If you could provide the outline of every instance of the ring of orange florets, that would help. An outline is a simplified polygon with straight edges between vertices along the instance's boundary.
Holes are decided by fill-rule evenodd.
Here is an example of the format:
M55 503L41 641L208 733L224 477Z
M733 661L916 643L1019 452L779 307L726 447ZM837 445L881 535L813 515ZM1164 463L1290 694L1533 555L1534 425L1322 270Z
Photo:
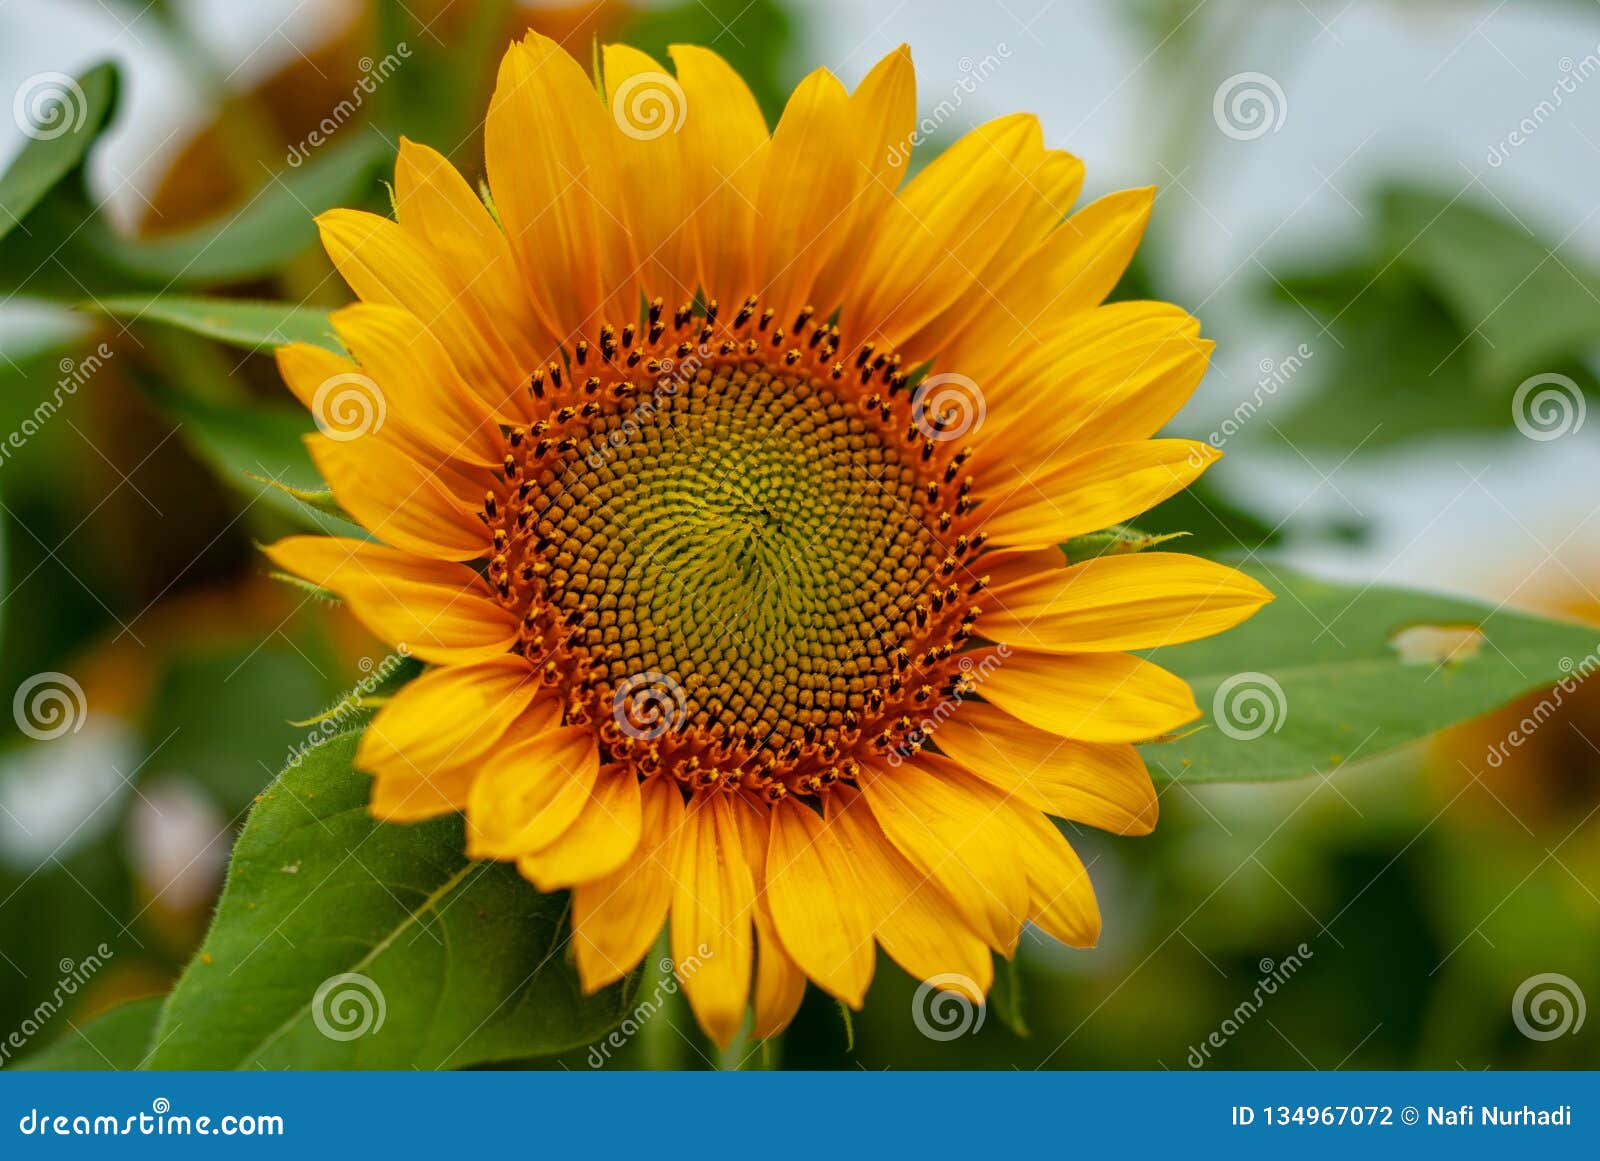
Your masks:
M985 538L964 531L973 508L970 449L941 437L944 418L921 408L899 356L864 342L841 357L840 331L805 307L786 330L753 296L729 319L712 302L699 312L686 305L667 318L657 298L643 326L600 327L595 343L579 338L565 358L532 375L528 390L543 418L505 433L506 457L481 514L493 537L486 575L500 602L522 619L516 648L534 664L539 680L563 696L565 723L592 725L605 762L628 763L642 778L665 772L691 789L746 790L768 801L855 781L865 753L914 752L921 744L920 724L937 703L971 689L957 653L973 634L985 579L972 569ZM793 655L764 655L757 672L737 673L738 665L706 666L700 657L717 645L690 641L691 672L659 672L663 652L684 668L628 585L612 583L619 571L639 568L627 542L607 522L649 490L608 467L612 455L638 455L656 467L655 428L682 418L727 420L729 394L800 415L813 440L785 469L803 471L810 458L858 458L870 465L871 484L849 503L868 512L857 542L886 541L864 580L882 602L837 626L804 621L834 651L849 647L833 674L817 666L798 673ZM752 540L751 559L759 563L761 539L780 518L764 503L741 497L729 525ZM647 723L640 727L631 714L642 681ZM750 648L775 647L755 634Z

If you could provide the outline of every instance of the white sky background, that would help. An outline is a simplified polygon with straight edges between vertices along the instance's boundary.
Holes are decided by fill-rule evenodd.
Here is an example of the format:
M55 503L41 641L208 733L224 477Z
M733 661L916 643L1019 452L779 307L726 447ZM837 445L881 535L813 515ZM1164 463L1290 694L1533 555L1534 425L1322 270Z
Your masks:
M1591 80L1501 168L1489 168L1487 154L1561 79L1561 61L1600 52L1600 7L1575 3L1393 3L1212 0L1192 6L1190 24L1205 46L1195 75L1176 75L1112 0L808 0L808 28L794 65L828 64L851 84L901 40L912 45L924 112L955 92L963 67L995 56L999 67L962 102L957 128L1019 108L1040 114L1048 144L1072 150L1089 164L1088 196L1126 185L1162 185L1155 225L1179 257L1162 281L1223 340L1212 372L1177 427L1201 438L1253 388L1260 360L1328 344L1310 321L1262 311L1247 293L1265 273L1317 249L1333 252L1363 234L1364 195L1384 178L1406 172L1458 190L1475 180L1551 238L1600 263L1600 75ZM1321 573L1504 597L1538 569L1553 583L1600 577L1600 414L1579 432L1551 443L1446 441L1399 456L1316 464L1261 456L1241 437L1216 472L1221 485L1263 515L1369 519L1375 532L1367 546L1289 545L1289 553ZM201 94L187 87L146 31L125 27L135 6L100 0L0 0L0 94L45 69L72 72L109 54L122 61L128 81L120 124L95 159L94 176L103 189L122 187L112 203L116 218L128 222L186 123L194 123ZM188 5L196 33L238 84L268 72L338 23L338 0L206 0ZM1226 78L1246 70L1269 74L1283 90L1286 115L1280 130L1250 142L1228 139L1211 121L1211 95ZM1175 116L1187 116L1193 148L1181 164L1166 144ZM0 157L9 157L23 140L8 119L0 119ZM1286 408L1293 382L1255 418Z

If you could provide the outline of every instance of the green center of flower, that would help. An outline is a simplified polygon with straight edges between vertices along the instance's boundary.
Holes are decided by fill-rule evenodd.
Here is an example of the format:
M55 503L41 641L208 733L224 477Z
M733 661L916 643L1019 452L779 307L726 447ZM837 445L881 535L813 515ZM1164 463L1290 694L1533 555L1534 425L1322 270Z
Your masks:
M505 498L486 512L498 549L488 571L504 602L523 616L522 650L568 698L566 720L595 723L608 761L632 761L645 773L662 768L698 785L750 784L773 793L808 792L849 773L848 756L863 737L884 741L912 702L926 702L950 677L950 657L971 628L971 578L957 573L968 540L950 531L953 496L966 493L948 451L913 421L903 380L882 391L894 373L867 353L850 376L826 344L814 359L762 357L700 324L699 345L656 346L664 357L623 362L614 338L602 331L603 366L594 367L586 344L567 371L534 388L550 408L550 419L509 437Z
M559 610L581 616L571 642L596 660L595 671L620 684L638 673L661 673L686 694L691 725L768 730L836 724L889 676L897 627L925 588L943 554L917 495L917 472L849 410L833 388L755 365L702 367L691 377L670 381L642 406L597 417L564 469L540 473L552 543L577 559L551 576Z

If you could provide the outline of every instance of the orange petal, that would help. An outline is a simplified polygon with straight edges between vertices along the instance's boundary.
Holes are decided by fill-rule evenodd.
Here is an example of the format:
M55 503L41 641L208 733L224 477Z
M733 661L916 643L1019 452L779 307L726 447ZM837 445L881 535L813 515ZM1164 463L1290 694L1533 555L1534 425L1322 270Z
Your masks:
M552 356L557 343L554 328L538 314L524 287L508 242L476 192L441 153L402 137L396 166L395 203L398 220L405 229L427 245L440 266L447 270L469 304L511 351L514 369L525 377L534 367L543 366Z
M673 880L683 828L684 803L676 781L658 775L641 786L641 842L631 858L610 875L598 880L579 883L573 890L573 927L576 958L583 989L588 994L627 975L639 962L656 939L666 919L673 894Z
M767 1039L783 1031L793 1019L804 997L806 976L781 944L767 901L764 877L770 821L766 810L743 803L737 812L748 861L756 880L756 899L753 911L757 947L754 991L752 1003L754 1019L752 1034L756 1039Z
M707 296L728 305L760 289L748 267L757 200L760 194L769 146L767 127L757 103L743 79L716 52L696 46L674 45L669 49L688 108L679 141L682 152L683 203L686 208L685 267L694 269Z
M971 980L978 995L986 993L992 981L993 962L989 947L963 922L959 909L933 879L915 870L891 843L858 793L840 785L830 795L827 804L829 822L856 873L856 881L873 930L888 955L919 981L954 972Z
M836 231L847 216L863 178L853 151L839 144L854 138L849 97L837 79L825 69L817 69L800 82L792 94L771 139L753 225L752 273L768 282L757 290L782 318L790 315L807 302L817 275L840 242Z
M1213 636L1247 619L1273 598L1271 592L1244 572L1200 558L1176 553L1148 552L1139 554L1101 557L1068 567L989 587L988 593L997 606L984 612L983 631L987 639L1042 652L1107 652L1147 649Z
M381 638L426 661L453 665L481 661L505 653L517 637L517 617L496 603L484 579L468 568L368 542L331 537L295 536L280 541L264 550L276 565L342 597L359 620Z
M550 891L606 876L622 865L639 846L642 802L637 776L629 766L609 765L601 768L587 800L572 825L550 844L518 860L519 871L541 891Z
M532 31L503 56L485 124L485 159L495 204L530 297L539 304L563 341L585 327L592 330L607 303L632 283L632 249L625 231L615 157L621 134L583 69L558 43Z
M682 838L677 851L675 888L672 901L671 946L689 1003L703 1029L720 1047L727 1048L737 1034L745 1016L753 966L752 919L754 884L731 799L715 790L692 801L686 809ZM692 961L696 966L692 975L682 969Z
M352 440L316 435L305 437L310 456L340 505L373 535L399 548L441 560L464 561L488 555L490 534L473 509L482 505L492 478L451 463L426 464L411 450L382 435L368 434Z
M1012 479L990 488L980 479L976 493L983 501L977 513L980 526L995 544L1019 547L1045 547L1131 519L1185 488L1222 454L1207 444L1189 440L1163 439L1108 446L1078 456L1047 460L1023 479Z
M1048 813L1120 834L1147 834L1154 828L1158 815L1158 796L1143 762L1133 745L1085 743L1059 737L1026 724L992 705L970 701L937 728L934 736L940 751L961 766L1009 795Z
M468 805L467 847L471 858L513 859L550 845L572 825L588 800L598 772L598 753L594 732L587 726L570 726L527 737L501 749L474 781Z
M971 653L975 671L984 673L978 688L983 698L1019 719L1049 733L1090 742L1138 742L1153 739L1199 717L1200 712L1185 681L1149 662L1122 652L1056 656L1001 646Z
M849 858L834 829L815 812L791 799L782 799L772 811L766 866L766 897L784 947L806 973L826 991L853 1007L860 1008L874 970L873 932Z
M923 754L897 768L864 766L860 780L865 801L887 837L919 874L932 878L952 899L969 925L991 946L1009 955L1014 948L1027 914L1027 886L1008 831L993 808L999 796L935 755Z

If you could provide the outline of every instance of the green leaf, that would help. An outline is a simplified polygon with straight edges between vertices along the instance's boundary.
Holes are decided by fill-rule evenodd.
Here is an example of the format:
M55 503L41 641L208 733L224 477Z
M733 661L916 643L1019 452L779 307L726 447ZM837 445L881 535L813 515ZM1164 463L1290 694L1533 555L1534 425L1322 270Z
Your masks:
M311 343L342 354L344 350L335 337L326 311L287 303L171 295L118 296L81 303L80 309L139 322L164 324L250 351L266 351L291 342Z
M1552 684L1600 646L1600 632L1590 627L1549 620L1472 601L1384 587L1326 583L1280 568L1245 567L1278 597L1243 625L1216 637L1156 651L1153 659L1189 682L1204 716L1203 726L1171 742L1147 744L1142 751L1157 782L1270 781L1331 772L1347 762L1371 758L1488 711L1529 690Z
M146 768L152 771L183 771L208 790L227 813L236 818L272 780L276 769L307 737L307 731L290 723L341 694L334 675L319 676L315 643L304 639L292 623L262 642L219 641L176 650L162 668L147 711L151 736L168 739Z
M197 957L183 973L161 1017L152 1068L446 1068L548 1055L592 1042L622 1020L631 989L617 985L585 998L566 956L568 896L538 894L509 864L469 862L463 855L463 824L458 816L407 826L376 823L365 811L370 782L351 767L357 737L349 733L328 741L281 775L256 806L237 844L217 915Z
M42 114L29 134L30 139L0 179L0 239L12 231L63 178L80 167L89 148L106 125L115 106L119 84L116 66L105 62L70 82L63 74L40 73L30 77L16 93L16 111Z
M13 1066L20 1071L129 1071L139 1069L153 1038L153 1034L165 997L154 996L125 1002L102 1013L44 1048L21 1059Z
M393 159L393 150L382 138L369 132L355 132L333 143L299 169L275 177L245 205L197 228L147 241L130 242L110 232L103 219L95 217L90 241L105 246L128 272L164 288L173 285L189 286L236 282L272 274L284 261L316 243L315 215L341 205L365 204L377 190L377 176Z
M1315 321L1329 335L1326 341L1313 340L1314 356L1298 374L1293 404L1267 402L1252 423L1253 438L1275 436L1302 449L1373 452L1401 442L1459 432L1510 431L1515 419L1513 400L1518 384L1536 373L1567 375L1592 397L1600 395L1600 384L1582 363L1600 334L1600 277L1583 254L1540 234L1534 223L1506 208L1439 191L1396 185L1376 198L1374 238L1367 254L1354 262L1343 259L1297 272L1278 272L1270 292L1297 325Z
M146 381L142 385L177 428L182 438L222 479L246 491L268 507L333 535L366 537L341 515L329 511L321 499L326 490L305 448L303 437L315 429L309 415L301 409L249 403L239 404L197 399Z
M389 144L371 132L354 132L332 144L299 169L276 175L243 205L197 227L151 239L129 239L106 220L78 181L63 183L31 216L27 230L13 232L0 247L0 291L80 302L87 293L95 297L239 283L269 276L316 242L315 215L339 205L367 205L379 191L377 173L393 159Z
M1402 186L1385 190L1380 199L1380 227L1386 252L1396 254L1425 280L1453 312L1461 328L1480 348L1487 377L1503 380L1592 347L1600 333L1600 281L1581 253L1539 233L1533 223L1498 206L1438 191Z

